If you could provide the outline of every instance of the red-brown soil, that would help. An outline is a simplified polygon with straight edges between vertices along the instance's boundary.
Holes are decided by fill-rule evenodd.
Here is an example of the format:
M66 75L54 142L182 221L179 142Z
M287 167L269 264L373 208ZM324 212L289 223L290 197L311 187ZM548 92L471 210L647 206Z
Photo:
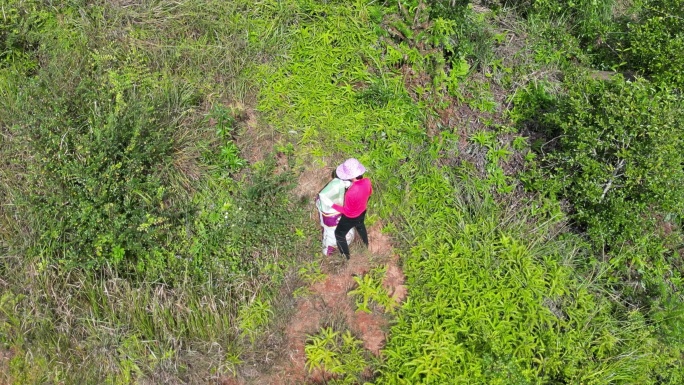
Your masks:
M319 371L310 374L305 366L306 362L305 349L307 337L317 333L322 327L334 324L337 329L347 329L364 342L363 346L375 355L380 355L385 342L388 325L387 315L375 309L371 314L355 310L353 299L346 294L357 286L353 276L362 276L375 267L385 263L387 272L383 284L390 294L399 302L405 299L404 275L397 264L398 257L392 254L392 247L389 237L381 233L382 223L376 222L369 230L369 251L365 251L358 241L352 248L352 256L349 261L339 264L341 256L330 257L324 261L322 270L327 274L326 279L308 286L309 294L297 300L295 312L285 327L285 341L279 358L267 373L262 373L249 379L237 378L223 380L222 384L239 385L255 384L266 385L323 384L331 377ZM322 180L325 173L308 176L312 181L319 176ZM302 189L306 196L313 189Z

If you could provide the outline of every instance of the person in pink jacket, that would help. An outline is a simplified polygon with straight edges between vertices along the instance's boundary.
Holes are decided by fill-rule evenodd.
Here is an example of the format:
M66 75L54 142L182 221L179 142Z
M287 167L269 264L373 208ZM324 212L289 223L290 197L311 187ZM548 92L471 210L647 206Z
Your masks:
M368 246L368 240L367 231L365 225L365 217L368 200L372 192L371 181L363 176L366 170L364 166L355 158L350 158L336 168L336 173L339 178L345 180L350 180L351 184L346 193L344 199L344 205L333 204L332 206L335 210L339 211L342 215L335 231L335 236L339 251L348 259L350 258L349 247L345 236L350 229L354 228L366 246Z

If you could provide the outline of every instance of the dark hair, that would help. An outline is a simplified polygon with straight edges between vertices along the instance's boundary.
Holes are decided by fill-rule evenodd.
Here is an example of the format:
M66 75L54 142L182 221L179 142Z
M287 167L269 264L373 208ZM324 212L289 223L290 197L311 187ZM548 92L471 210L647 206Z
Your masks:
M363 179L364 175L365 174L362 174L358 176L355 178L362 179Z
M336 170L335 169L332 171L332 175L331 175L333 179L336 178L337 178Z

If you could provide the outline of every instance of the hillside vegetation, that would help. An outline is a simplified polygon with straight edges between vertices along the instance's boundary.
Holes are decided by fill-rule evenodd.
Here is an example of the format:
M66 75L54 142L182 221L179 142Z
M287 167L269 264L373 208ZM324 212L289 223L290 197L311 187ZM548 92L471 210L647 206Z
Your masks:
M390 236L406 277L407 299L398 306L381 284L386 271L380 266L357 278L349 294L361 312L375 310L390 320L385 347L376 355L368 351L346 325L333 322L310 332L305 351L310 383L372 384L684 384L684 305L682 301L684 241L684 74L684 2L680 0L491 0L401 0L397 2L286 0L240 1L80 1L0 0L0 384L75 383L262 383L279 378L273 364L287 356L283 331L308 283L319 279L328 261L319 255L319 229L311 214L311 194L303 186L307 177L355 156L367 166L374 185L367 221Z

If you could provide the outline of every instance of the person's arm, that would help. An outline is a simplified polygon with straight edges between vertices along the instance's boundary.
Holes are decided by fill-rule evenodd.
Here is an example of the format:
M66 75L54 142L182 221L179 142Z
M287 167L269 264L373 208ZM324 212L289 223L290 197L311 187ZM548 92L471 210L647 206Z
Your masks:
M337 211L345 215L345 216L349 216L347 210L345 210L345 206L341 206L336 204L332 204L332 208Z
M348 190L344 197L344 206L341 206L337 204L331 202L331 207L335 210L345 215L347 215L345 208L348 206L348 199L350 195L350 193Z
M359 209L365 205L368 198L367 193L363 191L363 187L356 184L353 184L347 191L344 198L344 207L333 203L332 207L336 210L348 217L354 217L360 213Z
M332 208L337 211L348 217L350 217L348 207L349 209L352 199L353 201L354 196L354 192L352 192L348 191L344 198L344 206L341 206L337 204L332 203Z

